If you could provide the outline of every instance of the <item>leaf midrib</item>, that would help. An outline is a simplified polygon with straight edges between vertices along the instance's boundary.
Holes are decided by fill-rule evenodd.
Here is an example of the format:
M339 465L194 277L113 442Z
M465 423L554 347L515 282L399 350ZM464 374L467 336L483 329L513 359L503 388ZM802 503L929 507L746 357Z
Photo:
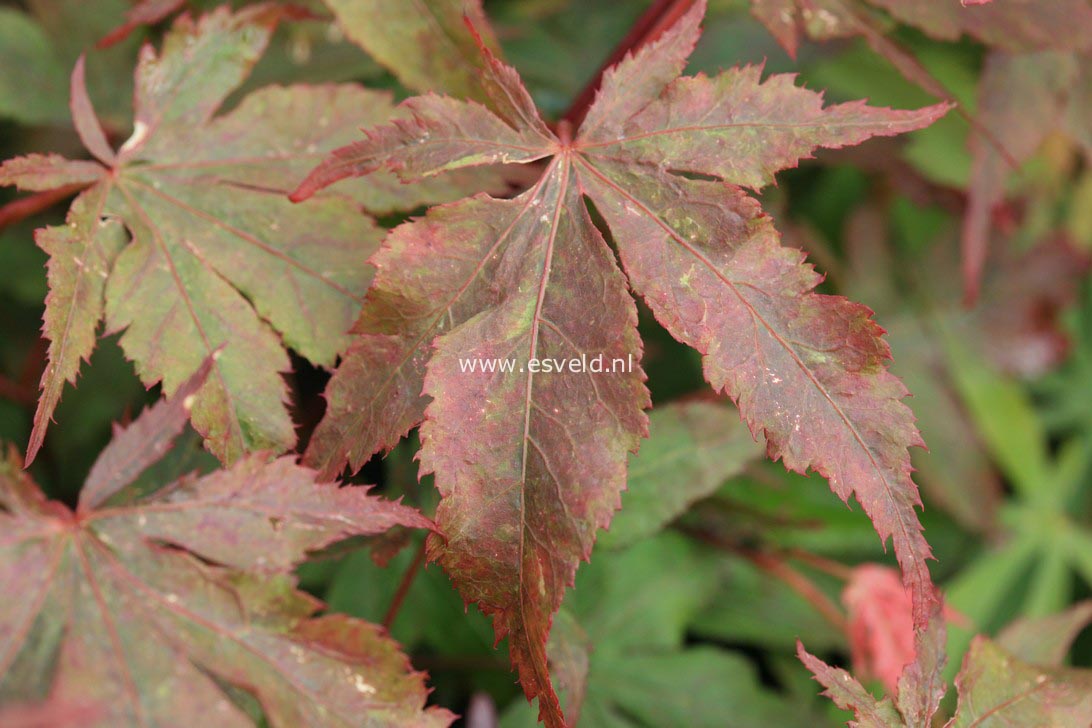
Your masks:
M102 554L105 562L119 579L132 585L135 591L152 600L163 609L216 635L233 643L268 666L274 674L285 682L299 695L308 696L310 702L315 705L322 705L313 693L300 684L288 673L284 671L266 654L232 632L186 608L180 600L172 602L133 573L118 559L110 549L96 537L90 540ZM363 707L383 707L384 704L370 703ZM184 552L187 558L194 558L188 550Z
M173 257L158 228L140 204L124 186L117 185L129 205L142 221L151 234L154 242L168 265L169 270L178 292L203 342L206 357L213 356L215 352L200 317L198 316L188 291L179 274ZM223 372L221 362L217 358L212 367L220 386L229 405L230 415L228 419L232 437L245 450L245 440L237 414L234 395L228 386ZM218 275L214 270L212 275Z

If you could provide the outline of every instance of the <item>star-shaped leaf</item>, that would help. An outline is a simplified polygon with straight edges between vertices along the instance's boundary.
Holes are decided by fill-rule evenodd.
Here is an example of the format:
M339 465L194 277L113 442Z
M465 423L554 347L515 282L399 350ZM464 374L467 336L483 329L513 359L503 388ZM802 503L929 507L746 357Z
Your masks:
M214 365L209 359L172 399L158 404L118 435L97 460L74 512L44 496L22 471L13 451L0 465L0 581L5 594L21 596L0 603L0 704L48 700L55 706L93 706L83 715L81 725L105 726L210 723L219 726L253 725L262 714L272 726L446 726L452 717L445 710L423 709L426 694L422 678L379 627L338 615L312 616L323 605L296 589L290 571L310 552L347 537L380 533L395 525L429 528L430 522L410 508L366 494L366 489L315 484L315 473L287 459L251 454L229 469L204 476L187 475L169 484L138 480L183 429L191 403Z
M706 379L737 402L753 433L765 432L770 453L795 470L819 470L843 499L855 494L885 540L892 538L922 616L933 599L907 448L920 443L901 383L886 371L888 351L868 310L843 299L811 292L820 279L796 251L780 248L776 230L741 186L759 188L818 147L838 147L926 126L948 109L945 105L914 111L878 109L856 102L823 108L821 95L796 86L788 75L762 79L759 67L729 70L715 77L678 77L698 36L701 2L675 28L606 74L598 97L575 136L563 123L556 135L545 125L515 73L483 49L490 108L433 94L409 99L397 123L369 130L364 140L335 152L293 195L301 200L340 178L394 168L407 182L470 165L549 159L534 186L510 201L480 196L440 207L394 230L372 261L378 272L354 331L359 335L327 390L328 408L305 457L331 477L348 462L355 468L421 421L423 472L433 472L443 499L436 514L444 537L432 540L430 552L458 582L464 596L493 617L498 637L506 636L526 694L540 697L540 714L550 726L564 723L550 683L545 650L551 619L581 560L589 557L597 529L608 524L625 484L627 451L635 450L647 427L636 316L625 277L587 212L588 197L609 226L629 281L669 331L704 354ZM602 357L601 372L578 365Z
M192 408L193 423L216 455L229 464L251 450L291 448L296 438L286 408L287 345L317 365L330 366L349 341L347 334L373 273L364 262L379 243L380 230L360 207L385 210L443 198L446 181L425 190L409 188L388 175L325 195L303 207L292 206L284 196L328 150L353 138L359 124L388 121L392 107L388 95L349 85L272 87L253 93L227 114L215 116L223 101L248 75L284 10L263 3L232 14L224 8L195 22L183 15L166 38L160 55L146 46L137 69L134 134L116 153L107 142L84 89L82 60L72 76L72 112L78 132L97 163L39 155L11 160L0 167L0 182L34 190L91 184L74 202L66 225L39 231L38 242L51 256L44 331L51 344L27 460L33 460L65 382L74 382L81 362L94 348L98 322L105 317L107 332L125 330L120 343L148 386L160 381L169 395L211 352L228 343Z

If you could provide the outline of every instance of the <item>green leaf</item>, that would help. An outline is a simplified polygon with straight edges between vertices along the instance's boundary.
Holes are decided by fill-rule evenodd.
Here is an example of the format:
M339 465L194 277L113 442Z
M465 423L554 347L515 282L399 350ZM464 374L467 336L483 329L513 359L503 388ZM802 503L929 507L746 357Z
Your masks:
M956 385L976 425L993 457L1018 491L1031 501L1042 500L1043 484L1051 479L1045 433L1028 395L1019 384L1003 377L971 354L963 341L946 332L945 346Z
M783 582L743 558L727 559L719 575L716 595L695 619L690 629L697 635L727 643L752 645L778 653L792 654L798 639L816 650L847 650L846 635L833 627L810 602ZM832 599L837 598L837 591L831 590Z
M13 8L1 7L0 12L0 116L31 124L55 121L65 117L66 100L65 89L65 70L55 55L49 39L41 27L25 14Z
M482 86L483 62L474 34L478 33L487 47L496 52L498 47L485 20L480 0L419 0L409 3L398 0L324 0L336 16L347 37L362 47L378 61L392 71L407 88L419 92L436 91L485 102L489 98ZM467 22L474 24L474 33L467 26Z
M740 655L711 647L685 647L685 628L710 596L714 561L692 544L675 534L664 534L621 551L598 551L591 564L580 572L567 610L582 628L588 642L588 678L579 725L614 727L661 726L810 726L806 712L786 704L760 686L754 666ZM532 712L519 701L507 710L501 724L506 728L533 724ZM561 661L559 646L552 641L551 664Z
M94 49L95 44L117 24L130 7L128 0L101 0L91 3L80 0L27 0L23 3L33 21L40 26L51 43L53 53L60 65L62 74L73 66L81 55L88 54L88 82L93 92L101 115L108 127L119 132L125 128L133 94L131 70L133 61L144 39L137 34L109 49ZM52 120L56 123L67 122L63 95Z
M658 532L692 503L712 493L727 479L741 472L748 462L761 457L763 450L740 420L738 413L724 406L701 402L671 404L656 408L650 416L649 435L639 454L630 458L627 491L622 496L623 508L614 518L609 529L599 537L599 542L606 548L623 548Z

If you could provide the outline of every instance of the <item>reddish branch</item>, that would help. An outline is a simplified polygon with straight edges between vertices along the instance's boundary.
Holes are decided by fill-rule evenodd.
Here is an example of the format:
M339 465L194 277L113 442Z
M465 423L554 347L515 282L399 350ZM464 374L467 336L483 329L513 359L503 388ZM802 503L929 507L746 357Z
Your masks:
M54 189L36 193L14 200L0 208L0 230L47 209L77 193L89 185L81 183L64 186Z
M785 550L784 555L788 557L805 563L814 568L842 581L848 581L852 576L853 572L851 568L831 559L797 548Z
M383 626L389 631L394 622L401 607L418 573L424 565L426 554L425 543L421 542L413 561L407 569L392 600L391 604L383 620Z
M578 95L561 119L577 128L594 100L605 71L621 61L628 52L635 50L655 40L665 31L674 25L694 4L697 0L654 0L651 6L638 20Z
M810 579L777 556L765 552L747 551L739 551L741 555L762 570L780 580L806 600L829 622L843 634L848 634L846 618L836 604Z
M19 375L17 379L0 374L0 397L22 406L30 407L36 403L38 395L37 381L46 363L48 344L44 338L39 338L29 348L24 359Z
M833 626L842 632L848 634L846 617L836 603L827 596L809 577L792 567L781 554L747 548L719 534L702 529L680 525L681 531L715 548L727 551L749 561L760 569L781 581L802 597ZM840 578L848 577L850 571L840 564L800 550L792 550L784 555L803 560L814 567Z

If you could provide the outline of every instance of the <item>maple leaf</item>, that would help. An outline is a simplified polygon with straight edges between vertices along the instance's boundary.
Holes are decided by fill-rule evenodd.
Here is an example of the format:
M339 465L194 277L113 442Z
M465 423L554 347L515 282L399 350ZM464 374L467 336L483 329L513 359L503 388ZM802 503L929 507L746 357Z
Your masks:
M37 191L76 184L92 185L74 201L66 225L38 231L37 241L51 255L43 331L52 343L26 460L33 460L66 381L72 382L95 345L98 322L105 317L107 332L126 330L120 341L147 386L161 380L168 395L219 345L229 342L192 409L193 424L219 459L230 464L246 451L291 448L296 438L285 405L286 344L319 366L331 365L350 340L347 335L373 271L362 263L378 244L381 232L360 206L381 210L435 200L446 183L415 191L389 176L323 196L304 208L290 205L283 196L326 151L352 138L362 115L375 124L390 117L390 96L349 85L272 87L250 94L229 114L214 116L221 103L245 78L265 47L283 10L261 4L232 15L224 8L195 22L183 16L167 36L160 57L146 46L136 72L134 135L116 153L107 142L84 89L82 60L72 75L72 112L81 140L98 161L70 161L51 154L9 160L0 169L0 183Z
M764 26L792 58L796 57L801 35L815 41L823 41L860 36L873 51L887 60L899 73L937 98L952 101L953 95L914 55L889 37L887 24L877 13L852 0L751 0L751 14Z
M704 4L700 2L678 25L604 75L601 91L574 138L563 124L557 136L544 124L516 73L482 48L490 107L433 94L408 99L395 123L368 130L363 141L338 150L303 182L292 198L300 201L341 178L392 168L407 182L464 166L549 160L536 184L513 200L480 196L437 208L393 230L372 261L378 272L354 331L358 336L327 389L328 410L304 457L332 477L348 462L354 469L422 421L422 471L435 473L442 500L436 515L444 537L431 540L430 556L444 565L468 599L492 616L498 637L506 636L527 697L539 696L541 717L552 726L564 722L547 673L545 649L551 619L581 560L588 558L597 529L608 524L626 480L626 455L645 433L648 398L638 366L607 374L534 371L533 360L603 355L606 360L639 361L636 315L622 272L589 216L583 197L589 197L611 230L630 282L669 331L704 354L706 378L736 401L753 432L767 434L769 454L795 470L819 470L844 500L854 492L884 539L892 536L920 615L933 597L906 448L920 443L900 383L886 371L887 349L867 309L840 298L811 293L819 278L796 251L782 249L771 222L739 185L758 188L819 146L838 147L926 126L947 111L946 104L915 111L878 110L857 102L823 108L821 95L796 86L788 75L762 79L759 67L729 70L715 77L678 77L698 36ZM507 358L511 370L467 372L467 361Z
M95 710L81 725L144 725L213 720L217 726L253 725L247 706L255 701L272 725L445 726L453 716L440 709L422 710L426 694L422 678L379 627L338 615L312 617L322 604L295 589L291 571L310 552L350 536L377 534L395 525L430 529L432 523L411 508L366 494L366 489L315 484L315 473L287 459L251 454L227 470L150 485L137 479L183 430L191 403L214 365L210 358L169 400L159 402L117 436L96 461L75 511L45 497L21 470L13 450L0 468L0 587L22 598L4 600L0 610L0 696L46 697L55 705L93 705Z
M969 203L964 223L964 270L967 303L975 301L986 254L991 207L1002 199L1007 170L1025 161L1055 125L1065 127L1088 149L1092 150L1083 110L1089 107L1079 92L1070 93L1071 86L1092 88L1074 69L1088 66L1083 57L1067 55L1092 49L1092 10L1084 0L1065 0L1048 6L1021 0L986 6L987 0L977 0L965 7L939 1L910 3L891 0L866 0L889 11L896 19L916 26L936 37L955 41L964 32L1000 50L992 52L981 81L979 113L973 116L961 111L974 130L971 143L974 160L968 192ZM954 101L954 94L911 53L889 37L886 21L861 3L850 0L751 0L752 13L769 31L790 56L795 57L801 35L817 41L858 36L907 79L939 99ZM1010 56L1005 52L1026 54Z

